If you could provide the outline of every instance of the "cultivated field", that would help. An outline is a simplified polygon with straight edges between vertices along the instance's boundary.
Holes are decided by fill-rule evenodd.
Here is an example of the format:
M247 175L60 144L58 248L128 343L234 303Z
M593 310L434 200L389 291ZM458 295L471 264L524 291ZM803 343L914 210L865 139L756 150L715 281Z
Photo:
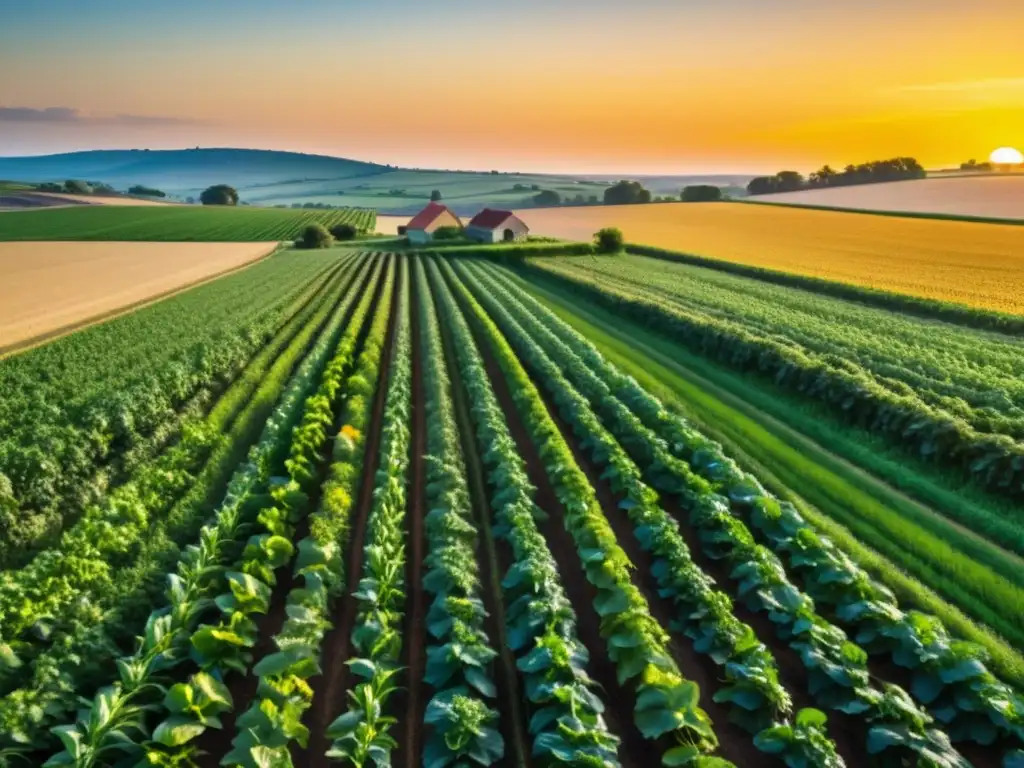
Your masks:
M277 243L212 244L39 242L35 243L0 243L0 351L6 351L33 340L117 311L243 265L267 254L277 247Z
M548 209L519 212L535 234L588 241L599 227L618 226L630 242L928 298L1013 313L1024 313L1024 227L1005 225L878 216L758 205L711 203ZM956 183L939 180L936 184Z
M759 196L754 199L760 202L823 206L877 211L1024 220L1024 174L1000 176L996 175L950 177L810 190Z
M729 322L755 324L758 307L725 306L727 285L681 288L688 278L654 273L679 265L603 259L567 259L560 285L590 283L590 300L545 298L553 277L522 276L491 261L337 251L284 252L248 269L0 363L0 385L19 396L0 410L0 511L17 542L0 551L7 568L0 576L0 758L19 752L31 763L101 765L111 749L126 761L199 766L566 765L643 768L651 765L984 768L1014 767L1024 744L1024 703L1008 684L1024 681L1024 659L981 618L972 623L930 588L957 583L1007 626L1020 628L1020 570L1001 578L996 560L970 560L981 544L967 536L939 567L927 561L931 530L892 511L862 521L861 484L807 508L800 496L823 484L815 465L785 481L732 459L660 377L661 358L645 352L637 367L616 352L603 330L577 332L575 312L622 302L632 278L670 310L700 318L726 317L706 354L728 347ZM829 515L835 512L864 527L909 524L887 538L918 550L920 582L903 575L898 555L872 553ZM925 336L908 334L905 391L929 398L945 383L911 375L928 359ZM811 349L830 329L810 319L792 329ZM654 348L654 320L626 349ZM1001 365L997 350L977 350L992 371ZM873 352L844 337L850 359ZM961 636L982 642L991 655L955 642ZM763 300L797 313L781 293ZM1018 397L1010 375L999 384L1010 399ZM956 384L974 386L966 368Z
M329 227L341 223L351 223L363 232L374 232L376 212L365 209L305 210L228 207L178 206L161 204L152 206L77 206L4 213L0 217L0 241L55 240L152 241L263 242L295 239L306 225L317 221Z

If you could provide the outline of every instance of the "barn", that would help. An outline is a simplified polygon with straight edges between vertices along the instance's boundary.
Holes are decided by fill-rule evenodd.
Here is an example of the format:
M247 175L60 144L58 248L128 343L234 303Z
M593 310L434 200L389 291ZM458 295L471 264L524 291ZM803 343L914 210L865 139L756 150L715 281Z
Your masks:
M510 211L485 208L472 219L466 229L466 235L471 239L481 242L489 243L522 241L526 239L529 233L529 228L520 218Z
M421 211L409 221L405 228L407 236L411 244L424 244L430 242L433 238L433 234L439 227L455 227L462 228L462 221L447 207L439 203L431 202Z

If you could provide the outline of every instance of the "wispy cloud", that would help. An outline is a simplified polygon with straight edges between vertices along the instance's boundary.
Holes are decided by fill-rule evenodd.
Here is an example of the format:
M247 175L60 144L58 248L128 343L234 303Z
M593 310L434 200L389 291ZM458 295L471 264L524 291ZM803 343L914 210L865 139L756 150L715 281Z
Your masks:
M82 124L106 124L135 126L152 125L193 125L201 122L191 119L168 116L121 114L107 116L87 114L76 108L64 107L51 107L39 109L26 107L8 107L0 106L0 122L6 122Z

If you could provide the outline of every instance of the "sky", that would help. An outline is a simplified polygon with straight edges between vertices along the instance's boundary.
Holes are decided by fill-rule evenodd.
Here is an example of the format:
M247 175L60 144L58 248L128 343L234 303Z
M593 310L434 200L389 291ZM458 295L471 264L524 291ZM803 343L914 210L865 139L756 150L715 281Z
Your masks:
M931 168L984 158L999 145L1024 147L1024 1L1001 0L415 0L0 0L0 155L39 154L97 148L161 148L237 146L321 153L410 167L611 173L736 173L815 168L910 154Z

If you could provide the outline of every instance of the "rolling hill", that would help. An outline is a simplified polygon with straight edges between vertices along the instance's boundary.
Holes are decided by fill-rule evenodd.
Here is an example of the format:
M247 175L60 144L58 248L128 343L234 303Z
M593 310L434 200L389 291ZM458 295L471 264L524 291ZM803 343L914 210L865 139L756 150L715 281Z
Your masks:
M493 171L462 171L409 169L327 156L265 150L211 149L172 150L105 150L43 156L0 158L0 178L28 182L63 181L71 178L106 182L121 190L137 183L157 188L180 200L192 196L211 184L227 183L237 187L244 202L264 206L315 204L374 208L384 213L409 214L419 211L435 189L442 193L444 202L461 214L475 214L482 206L529 207L540 189L554 190L568 198L601 199L612 177L508 173ZM683 185L708 180L708 176L645 177L643 183L657 195L677 195ZM748 177L732 176L721 179L723 185L743 184Z

